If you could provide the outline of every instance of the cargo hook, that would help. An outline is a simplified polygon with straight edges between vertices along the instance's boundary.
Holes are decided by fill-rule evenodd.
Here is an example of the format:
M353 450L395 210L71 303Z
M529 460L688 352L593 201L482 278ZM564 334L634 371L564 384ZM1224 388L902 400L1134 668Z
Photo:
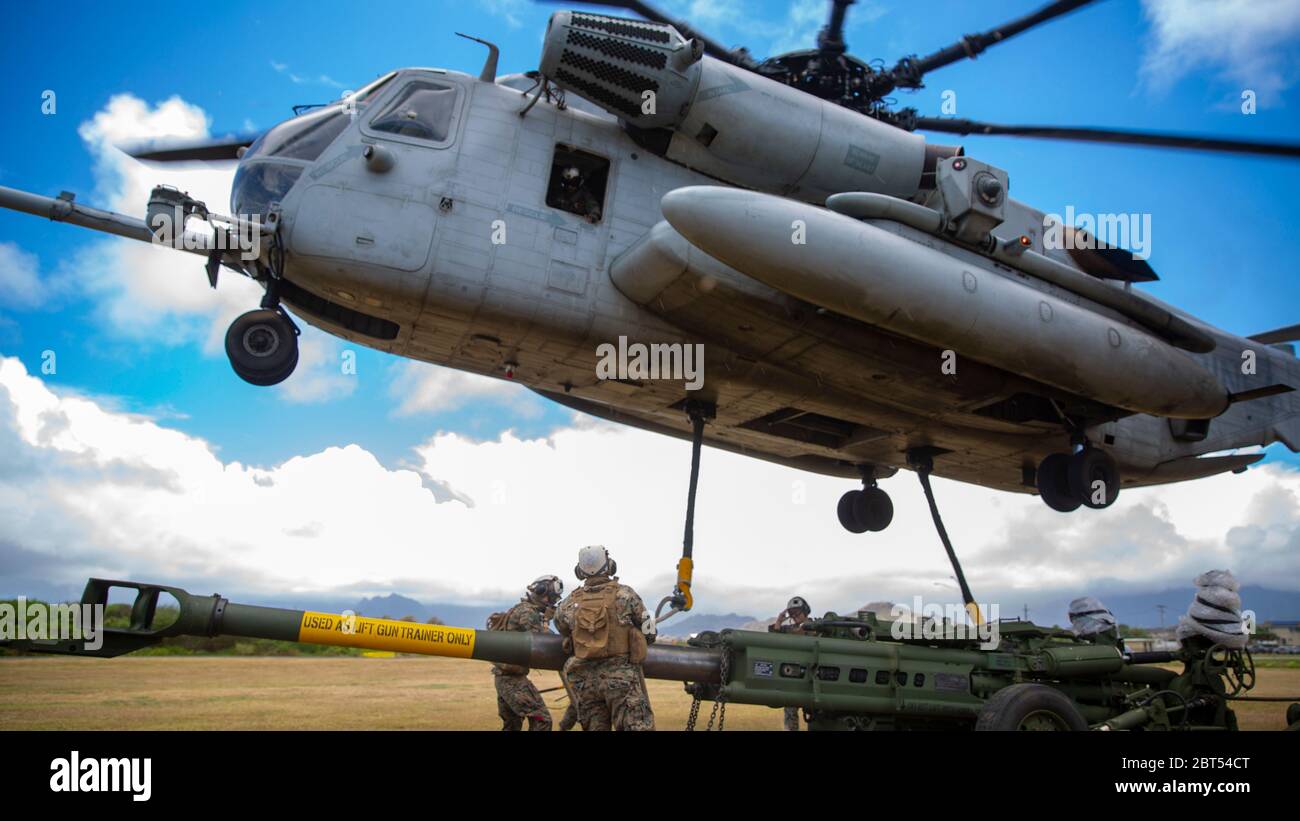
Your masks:
M707 420L716 417L716 406L712 403L689 399L685 404L685 409L692 425L692 452L682 554L677 566L677 579L673 591L661 601L655 611L656 623L664 621L677 613L690 610L693 605L691 586L693 570L693 539L694 515L704 428ZM666 605L671 607L667 613L660 615Z
M969 614L977 626L983 623L982 615L970 589L947 532L940 515L930 482L934 456L947 451L931 447L919 447L908 450L907 457L909 464L916 470L921 482L929 507L934 524L948 556Z

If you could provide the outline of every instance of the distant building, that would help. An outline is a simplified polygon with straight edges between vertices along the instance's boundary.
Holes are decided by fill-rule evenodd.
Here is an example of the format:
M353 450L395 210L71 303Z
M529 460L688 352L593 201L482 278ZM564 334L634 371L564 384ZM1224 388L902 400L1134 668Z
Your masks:
M1276 637L1276 644L1280 646L1300 646L1300 621L1269 621L1261 623L1259 632L1267 632Z

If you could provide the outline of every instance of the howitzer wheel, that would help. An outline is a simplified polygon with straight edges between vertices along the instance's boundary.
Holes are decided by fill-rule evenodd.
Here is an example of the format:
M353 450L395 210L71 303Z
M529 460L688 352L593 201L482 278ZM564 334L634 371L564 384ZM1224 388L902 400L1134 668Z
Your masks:
M1059 691L1045 685L1030 683L1023 683L1009 686L995 693L982 708L975 725L975 731L1083 731L1087 730L1087 723L1069 699Z

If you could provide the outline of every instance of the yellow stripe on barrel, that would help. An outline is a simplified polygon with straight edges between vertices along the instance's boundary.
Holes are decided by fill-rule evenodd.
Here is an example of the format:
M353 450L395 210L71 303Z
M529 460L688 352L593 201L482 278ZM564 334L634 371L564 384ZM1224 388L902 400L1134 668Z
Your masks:
M461 658L472 658L476 631L470 629L392 620L313 612L304 612L297 641L310 643L363 648L377 650Z

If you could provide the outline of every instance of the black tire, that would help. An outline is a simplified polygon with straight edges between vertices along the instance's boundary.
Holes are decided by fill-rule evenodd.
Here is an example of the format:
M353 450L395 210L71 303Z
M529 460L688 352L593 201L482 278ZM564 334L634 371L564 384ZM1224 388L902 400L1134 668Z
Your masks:
M1032 683L1022 683L1009 686L995 693L985 704L978 716L975 727L975 731L1013 731L1034 730L1087 731L1087 723L1069 699L1059 691L1045 685Z
M870 487L863 490L855 503L855 514L858 521L864 525L868 531L877 532L884 530L892 521L894 510L891 499L885 491L877 487Z
M1117 465L1109 454L1096 448L1087 447L1069 457L1067 473L1071 493L1085 506L1095 509L1107 508L1118 498L1120 479ZM1100 504L1093 501L1094 490L1092 485L1099 480L1102 484L1104 491L1104 499Z
M1077 509L1083 501L1072 494L1068 477L1070 458L1067 454L1056 453L1046 457L1039 465L1036 474L1036 485L1043 500L1050 508L1059 512L1068 513Z
M278 372L260 376L240 375L243 380L251 384L263 387L272 386L281 382L288 378L296 368L299 360L298 351L295 349L292 359L288 362L282 370Z
M837 515L842 526L850 532L859 534L867 531L867 526L858 517L859 504L858 500L863 495L863 490L852 490L847 492L840 498L837 509Z
M260 309L243 314L232 323L226 335L225 346L232 368L239 377L252 384L262 386L274 385L286 379L293 371L298 361L298 348L297 335L293 327L285 317L276 310Z

